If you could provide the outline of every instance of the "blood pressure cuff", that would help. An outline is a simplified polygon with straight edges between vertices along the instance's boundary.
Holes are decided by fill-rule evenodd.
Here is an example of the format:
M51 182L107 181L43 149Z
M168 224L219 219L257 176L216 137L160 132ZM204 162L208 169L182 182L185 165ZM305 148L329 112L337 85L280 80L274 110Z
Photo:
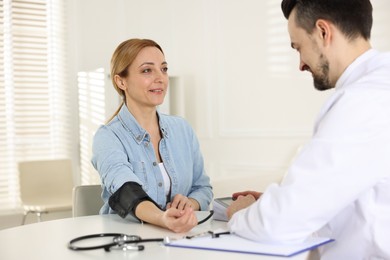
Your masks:
M109 205L117 214L123 218L125 218L129 213L137 219L140 220L135 216L135 211L138 204L144 201L149 201L156 205L159 209L160 208L147 194L142 188L142 186L135 182L125 182L109 199Z

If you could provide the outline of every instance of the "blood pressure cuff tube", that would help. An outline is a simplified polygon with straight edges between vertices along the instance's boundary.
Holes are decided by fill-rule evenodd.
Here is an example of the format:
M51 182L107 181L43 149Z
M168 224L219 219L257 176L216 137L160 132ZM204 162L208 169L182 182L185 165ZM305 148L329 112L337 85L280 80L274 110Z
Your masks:
M117 214L123 218L125 218L129 213L137 219L140 220L135 216L135 211L138 204L144 201L149 201L156 205L159 209L160 208L147 194L142 188L142 186L135 182L125 182L109 199L109 205Z

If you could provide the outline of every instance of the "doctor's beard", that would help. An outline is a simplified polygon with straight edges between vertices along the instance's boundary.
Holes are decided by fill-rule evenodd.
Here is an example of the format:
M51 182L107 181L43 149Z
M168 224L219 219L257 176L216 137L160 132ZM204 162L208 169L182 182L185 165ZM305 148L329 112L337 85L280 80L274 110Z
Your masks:
M319 73L312 73L314 85L315 88L320 91L324 91L330 89L334 87L330 82L329 77L329 63L327 59L321 54L320 57L320 61L319 66L317 66Z

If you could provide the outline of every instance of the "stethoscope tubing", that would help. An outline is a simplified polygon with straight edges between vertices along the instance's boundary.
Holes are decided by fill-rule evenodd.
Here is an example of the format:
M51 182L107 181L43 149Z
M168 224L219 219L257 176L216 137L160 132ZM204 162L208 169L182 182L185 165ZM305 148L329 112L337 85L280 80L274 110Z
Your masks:
M126 237L130 236L125 234L119 233L100 233L98 234L94 234L82 236L76 238L71 240L68 244L68 248L75 251L92 250L99 249L103 249L106 251L110 251L110 248L115 246L119 246L125 244L152 242L162 242L165 240L162 238L141 239L131 240L122 240L119 242L114 241L111 243L104 244L95 246L89 246L83 247L75 246L74 243L84 240L95 238L104 237L113 237L114 239L120 237ZM138 250L143 250L143 246L138 248L140 249Z

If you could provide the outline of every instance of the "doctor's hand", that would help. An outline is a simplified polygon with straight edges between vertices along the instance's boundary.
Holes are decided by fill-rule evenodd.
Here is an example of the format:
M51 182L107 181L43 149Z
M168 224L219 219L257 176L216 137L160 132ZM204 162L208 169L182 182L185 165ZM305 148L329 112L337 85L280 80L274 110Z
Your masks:
M232 194L232 195L233 200L235 200L240 196L252 195L256 200L259 199L262 194L262 193L254 191L244 191L242 192L237 192Z
M170 201L166 206L167 209L171 208L175 208L181 210L188 208L192 208L194 210L199 210L200 206L198 202L195 199L189 198L181 194L176 194L173 199L171 203Z
M166 210L163 214L162 219L164 226L174 232L179 233L187 232L197 225L198 221L193 209L189 207L183 210L178 209L173 207L171 208Z
M227 216L229 220L230 220L233 214L242 209L246 208L252 204L256 201L256 198L251 194L245 196L241 195L237 196L235 201L233 201L227 209Z

